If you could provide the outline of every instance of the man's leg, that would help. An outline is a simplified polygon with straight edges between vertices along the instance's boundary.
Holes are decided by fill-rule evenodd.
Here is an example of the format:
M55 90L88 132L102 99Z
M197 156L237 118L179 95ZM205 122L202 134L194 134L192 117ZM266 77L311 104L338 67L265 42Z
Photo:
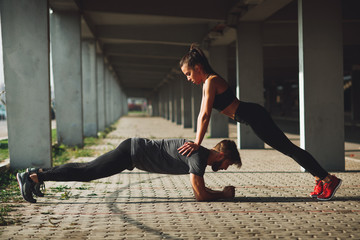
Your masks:
M126 169L132 169L131 152L131 139L127 139L120 144L117 148L111 151L100 156L94 160L90 162L84 163L70 163L55 167L46 169L39 171L37 175L39 182L48 181L83 181L85 182L93 180L110 176L121 172Z

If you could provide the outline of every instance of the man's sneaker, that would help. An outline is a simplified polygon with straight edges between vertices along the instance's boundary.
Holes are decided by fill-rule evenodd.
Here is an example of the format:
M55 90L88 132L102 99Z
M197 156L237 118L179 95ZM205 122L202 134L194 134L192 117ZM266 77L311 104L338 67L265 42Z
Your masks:
M310 196L313 198L317 198L323 191L323 182L320 180L316 180L316 185L313 192L310 193Z
M33 184L31 189L34 194L39 197L44 197L44 193L40 191L45 189L45 183L43 182L38 182L40 183L35 183ZM26 172L28 172L30 176L33 172L34 173L38 174L38 169L36 168L28 168L27 167Z
M330 177L330 181L326 183L324 183L323 189L323 193L317 196L317 199L320 200L324 201L329 200L333 197L338 188L341 186L342 180L333 175L331 176Z
M21 173L17 173L17 175L16 175L22 197L27 201L31 203L36 203L36 200L33 198L31 189L33 183L30 181L28 172L25 172Z

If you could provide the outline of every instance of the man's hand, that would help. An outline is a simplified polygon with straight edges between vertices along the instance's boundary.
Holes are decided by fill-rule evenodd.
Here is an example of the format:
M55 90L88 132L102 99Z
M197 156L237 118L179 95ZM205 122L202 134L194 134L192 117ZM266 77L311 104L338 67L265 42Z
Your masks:
M235 187L231 186L226 186L222 191L214 190L210 189L205 186L204 178L200 176L190 173L190 179L193 189L195 197L198 201L210 201L220 199L225 199L234 198L235 194Z
M225 188L224 186L223 193L225 198L234 198L235 196L235 187L233 186L226 186Z
M194 151L198 150L200 146L197 144L193 142L185 142L182 146L177 149L178 150L180 154L184 155L188 154L187 155L188 158L192 153Z

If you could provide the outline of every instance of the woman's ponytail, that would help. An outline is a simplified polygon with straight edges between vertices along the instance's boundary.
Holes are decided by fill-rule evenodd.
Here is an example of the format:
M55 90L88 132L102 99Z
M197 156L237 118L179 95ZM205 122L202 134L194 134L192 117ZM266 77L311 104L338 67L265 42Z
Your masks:
M193 68L197 65L199 64L203 66L205 73L210 74L215 74L214 70L211 67L205 55L201 49L200 49L196 43L192 43L191 45L188 53L184 55L180 61L180 67L181 67L185 64L187 64L187 66Z

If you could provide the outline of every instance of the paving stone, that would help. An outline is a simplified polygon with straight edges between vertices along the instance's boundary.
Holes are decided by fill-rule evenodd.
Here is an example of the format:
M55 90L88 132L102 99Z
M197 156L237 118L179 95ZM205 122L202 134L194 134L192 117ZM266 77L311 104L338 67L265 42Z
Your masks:
M303 173L295 161L266 146L265 150L240 150L244 166L240 169L231 166L228 170L215 173L207 167L205 181L208 187L220 190L227 185L234 185L236 189L236 197L232 200L222 200L211 202L195 202L188 175L166 175L146 173L139 170L127 171L117 175L87 183L71 182L48 182L46 196L38 199L38 203L30 204L23 202L10 213L10 217L20 216L20 224L0 227L0 239L175 239L349 239L360 239L360 160L346 160L346 172L334 173L343 179L343 183L333 200L326 202L319 202L308 197L314 186L314 180L309 173ZM123 117L117 124L116 130L110 133L103 143L91 148L101 154L115 148L120 142L129 137L168 138L183 138L194 139L195 135L192 129L184 129L180 126L160 118L143 118ZM203 145L211 149L220 139L205 138ZM57 192L56 188L68 186L67 192L71 193L70 198L61 200L63 192ZM230 124L230 138L236 140L236 125ZM359 144L346 144L346 148L359 149ZM93 158L71 159L74 162L93 160ZM298 145L298 135L289 135L294 142Z

